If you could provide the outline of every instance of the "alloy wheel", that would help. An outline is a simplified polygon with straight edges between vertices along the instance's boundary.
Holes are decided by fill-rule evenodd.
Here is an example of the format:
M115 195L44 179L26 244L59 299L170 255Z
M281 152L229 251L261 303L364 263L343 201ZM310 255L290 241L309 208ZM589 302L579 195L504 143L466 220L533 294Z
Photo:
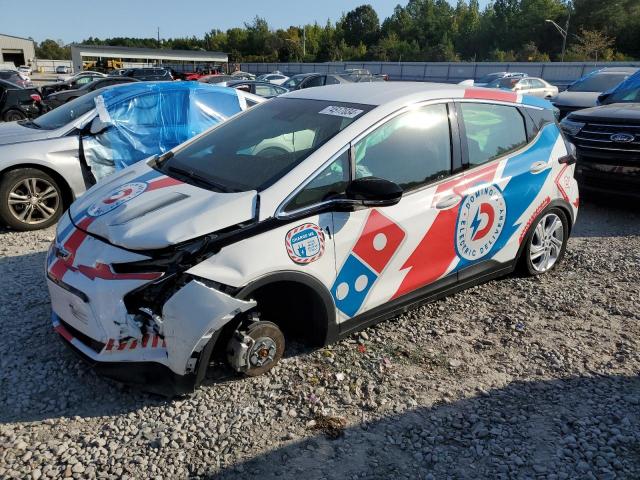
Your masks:
M562 220L554 213L547 213L539 222L536 227L532 236L529 257L534 270L540 273L548 271L554 266L561 254L565 238L565 229Z
M13 216L20 221L27 224L34 225L45 222L55 215L60 205L60 195L56 188L48 181L42 178L26 178L15 184L10 190L8 199L9 209Z

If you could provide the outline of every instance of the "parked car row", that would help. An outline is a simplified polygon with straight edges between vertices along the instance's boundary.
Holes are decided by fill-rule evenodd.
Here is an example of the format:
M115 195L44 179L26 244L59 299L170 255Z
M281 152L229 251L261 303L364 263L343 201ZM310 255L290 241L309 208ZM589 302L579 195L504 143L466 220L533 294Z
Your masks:
M134 82L113 86L86 93L35 119L0 124L0 220L15 229L28 230L44 228L56 222L70 203L98 180L111 173L137 161L155 154L163 154L184 141L231 116L264 100L260 97L236 90L188 82Z

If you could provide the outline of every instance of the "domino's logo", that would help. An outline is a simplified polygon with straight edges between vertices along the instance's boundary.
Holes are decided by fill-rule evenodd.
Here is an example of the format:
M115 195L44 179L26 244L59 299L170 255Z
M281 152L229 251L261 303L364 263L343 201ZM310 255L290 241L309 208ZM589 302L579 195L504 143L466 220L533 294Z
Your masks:
M377 210L372 210L368 217L362 232L340 270L331 290L332 295L338 309L346 315L352 318L360 310L372 288L400 247L406 235L402 228Z
M503 194L496 185L488 185L465 197L462 201L456 227L456 247L458 255L467 260L478 260L488 255L498 239L505 225L506 213L506 204Z

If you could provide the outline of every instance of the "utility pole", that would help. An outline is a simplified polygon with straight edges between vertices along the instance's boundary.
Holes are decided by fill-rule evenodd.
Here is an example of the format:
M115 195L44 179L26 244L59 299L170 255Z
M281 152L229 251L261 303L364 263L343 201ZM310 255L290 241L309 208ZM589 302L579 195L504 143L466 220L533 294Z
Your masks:
M157 28L157 38L158 48L160 48L160 30L158 26Z
M566 49L567 36L568 36L570 22L571 10L571 5L569 2L568 7L568 15L567 20L565 26L565 34L563 37L563 43L562 48L561 61L564 62L564 60Z
M563 63L564 59L566 47L566 42L568 33L568 30L566 30L561 27L555 22L553 20L547 19L544 21L547 23L551 23L559 32L563 38L561 60ZM567 20L567 29L569 24L569 20Z
M306 26L307 25L303 26L303 63L306 56Z

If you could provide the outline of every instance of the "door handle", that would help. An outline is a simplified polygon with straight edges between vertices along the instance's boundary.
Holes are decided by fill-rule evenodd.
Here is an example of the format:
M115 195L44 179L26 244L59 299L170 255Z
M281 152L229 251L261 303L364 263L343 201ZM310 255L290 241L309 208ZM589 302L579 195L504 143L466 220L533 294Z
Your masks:
M546 169L547 167L547 162L543 161L540 161L533 163L530 168L530 172L534 174L539 173Z
M438 202L435 206L436 208L441 210L446 209L453 207L459 203L461 199L462 198L458 195L453 194L455 195L450 195L445 197Z

